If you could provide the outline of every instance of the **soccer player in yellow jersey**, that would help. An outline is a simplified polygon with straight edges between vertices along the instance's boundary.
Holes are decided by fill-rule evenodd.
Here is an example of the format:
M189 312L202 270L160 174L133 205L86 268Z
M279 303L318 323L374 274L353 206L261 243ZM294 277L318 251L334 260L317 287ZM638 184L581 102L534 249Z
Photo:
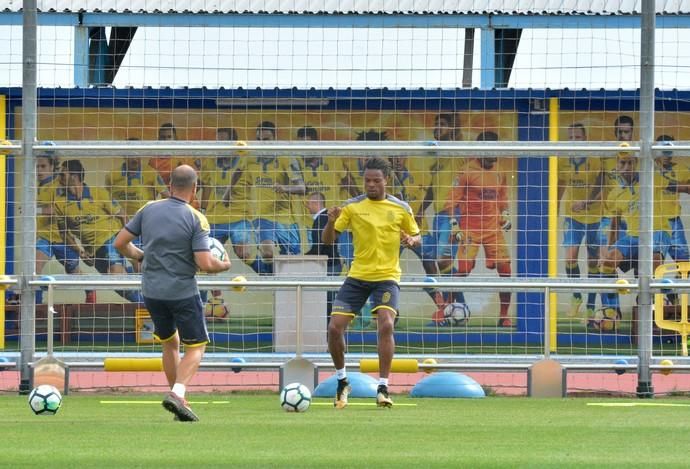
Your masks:
M619 176L619 185L609 193L606 205L607 210L611 215L611 223L608 242L609 248L601 262L601 272L608 277L616 277L616 269L620 268L623 272L637 268L639 241L639 199L640 193L637 164L637 159L629 153L621 153L617 158L617 172ZM652 248L654 267L660 265L667 254L671 241L671 227L667 216L655 216L653 222L653 244ZM664 193L690 192L689 185L674 183L655 171L654 176L654 213L662 213L661 207L664 203ZM604 308L615 310L616 318L620 319L620 311L615 294L604 295Z
M239 155L231 155L204 159L201 172L202 192L201 208L210 223L210 236L219 240L224 244L229 240L232 242L233 250L240 260L251 266L256 256L256 249L253 245L253 228L251 222L252 215L251 182L246 171L247 159ZM228 141L237 140L237 134L234 128L218 128L216 138L220 141Z
M115 169L106 175L106 187L109 191L112 199L117 201L122 207L127 218L131 218L147 201L169 197L169 192L161 176L156 172L142 167L142 160L139 156L125 157L123 162Z
M58 157L51 151L46 151L36 156L37 191L36 198L37 202L36 263L36 273L40 275L45 265L54 256L65 269L67 274L79 274L79 254L64 243L57 225L54 213L54 205L56 198L65 197L59 182L59 166ZM95 291L89 290L87 294L86 303L95 303ZM36 290L36 303L42 303L42 290ZM43 145L49 145L53 142L42 142Z
M562 206L562 214L564 218L563 243L565 250L565 271L568 278L580 278L579 257L580 246L584 240L587 252L588 277L599 277L599 262L601 246L600 225L602 214L601 194L602 188L602 160L598 158L572 157L559 160L558 174L559 186L559 200ZM568 137L570 141L587 141L586 128L580 123L576 123L568 127ZM569 316L576 316L583 302L582 293L576 292L572 295ZM586 303L587 317L594 316L596 293L589 292Z
M466 165L467 159L463 158L445 157L436 158L430 167L433 177L433 209L435 216L433 222L432 232L435 237L434 247L440 273L444 275L452 275L456 273L453 261L457 252L457 246L450 242L452 228L451 224L460 214L448 214L445 208L446 202L459 173L463 171ZM434 117L433 137L438 142L449 142L462 140L459 125L459 117L453 113L441 113ZM465 302L462 292L456 292L457 301Z
M341 194L344 197L340 200L347 200L360 194L363 185L364 165L367 159L366 157L357 156L344 159L344 165L347 175ZM339 251L347 269L352 262L354 253L352 242L352 235L350 231L346 231L340 234L338 241L339 245ZM378 131L370 128L369 130L358 132L355 137L355 141L388 141L388 136L386 131ZM360 320L365 323L369 320L363 316Z
M345 346L344 335L348 325L371 296L373 303L372 313L376 316L378 331L378 350L380 377L377 392L377 405L381 407L391 407L393 403L388 394L388 378L395 349L393 332L395 319L398 314L399 288L401 273L399 257L401 247L414 248L421 243L419 228L409 205L386 192L390 171L390 162L381 158L370 158L365 162L364 181L365 194L349 200L342 207L335 206L328 209L328 221L323 232L323 242L327 245L334 243L339 233L349 228L353 232L354 259L346 279L337 294L328 328L328 338L329 350L335 366L338 383L334 405L337 409L346 407L350 390L345 369Z
M292 211L291 196L296 195L304 195L306 189L300 171L299 165L293 158L274 156L259 156L248 161L246 170L252 184L253 198L256 208L256 217L253 222L258 239L261 258L260 274L269 274L273 272L273 261L275 250L279 249L280 254L300 254L301 244L299 228ZM262 141L276 140L276 127L272 122L264 121L256 128L256 139Z
M126 274L125 261L113 246L114 238L125 223L125 217L118 203L112 200L107 190L87 185L84 180L85 172L82 163L78 160L66 160L61 165L60 182L65 196L55 200L54 206L55 214L63 239L69 247L75 250L87 265L95 267L98 272L112 274ZM136 291L116 291L121 296L133 302L141 302L141 295Z
M224 245L230 239L234 251L238 258L257 272L259 271L256 245L253 238L251 187L251 182L246 171L247 159L237 153L229 155L203 159L200 179L202 187L200 208L210 223L210 237L217 239ZM220 290L212 290L212 298L206 306L207 311L219 308L227 310ZM235 141L239 138L234 128L218 128L216 132L217 141ZM209 314L208 318L213 318L214 314ZM207 293L202 291L202 297Z
M611 230L611 219L606 207L610 192L620 186L620 179L617 170L617 158L611 157L602 159L602 191L601 195L602 205L602 218L600 222L600 231L601 245L605 247L600 251L600 260L606 258L608 254L607 246L609 234ZM624 145L628 142L632 141L634 132L634 122L633 118L627 115L620 115L615 120L613 125L615 138ZM608 297L606 303L617 311L620 311L620 301L618 293L603 293L604 297ZM603 278L615 276L614 273L602 271L602 262L600 262L600 271L599 276Z
M681 217L681 207L678 191L665 191L662 195L663 197L661 207L662 213L655 213L654 215L668 218L671 228L671 244L669 250L669 254L672 259L677 262L686 261L690 260L690 254L684 226ZM683 161L675 161L673 158L673 153L670 149L662 152L661 157L655 159L655 167L661 176L669 180L672 184L679 185L688 184L690 181L690 171ZM657 141L670 147L674 138L668 135L662 135L657 138Z
M295 213L299 218L302 231L310 232L313 222L313 215L308 208L307 204L313 194L320 193L325 199L326 208L351 198L342 196L342 191L346 190L347 172L340 157L331 157L325 158L320 156L310 155L302 157L302 176L305 186L305 196L295 208ZM318 131L313 127L307 126L297 130L297 139L303 141L318 141ZM314 240L307 239L307 244L311 246Z

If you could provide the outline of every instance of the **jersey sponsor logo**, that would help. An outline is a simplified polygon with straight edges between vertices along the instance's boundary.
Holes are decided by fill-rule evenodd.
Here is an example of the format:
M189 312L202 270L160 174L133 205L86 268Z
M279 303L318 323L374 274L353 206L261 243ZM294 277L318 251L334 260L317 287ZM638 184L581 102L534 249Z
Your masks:
M258 187L273 187L274 185L273 178L265 177L257 177L255 185Z
M481 199L484 200L497 200L498 198L498 192L496 189L490 188L482 188L481 191Z
M329 190L329 186L323 183L317 182L307 182L306 185L307 193L309 194L310 193L321 192L323 193Z

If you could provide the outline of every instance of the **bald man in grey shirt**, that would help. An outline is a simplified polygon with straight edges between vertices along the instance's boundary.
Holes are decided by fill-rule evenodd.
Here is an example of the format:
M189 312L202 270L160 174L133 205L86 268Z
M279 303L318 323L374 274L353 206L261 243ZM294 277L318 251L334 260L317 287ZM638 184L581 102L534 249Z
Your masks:
M171 176L170 198L151 202L142 207L118 234L114 243L115 248L124 256L142 263L142 290L144 301L154 323L154 335L161 341L163 349L163 368L171 390L163 400L163 406L181 421L198 421L197 417L185 399L186 387L197 371L209 339L195 275L198 269L211 274L230 269L230 260L222 261L212 256L209 249L209 225L206 217L189 204L197 190L197 173L191 166L181 165L174 169ZM135 246L132 241L141 235L143 250ZM186 346L184 356L180 359L180 342Z

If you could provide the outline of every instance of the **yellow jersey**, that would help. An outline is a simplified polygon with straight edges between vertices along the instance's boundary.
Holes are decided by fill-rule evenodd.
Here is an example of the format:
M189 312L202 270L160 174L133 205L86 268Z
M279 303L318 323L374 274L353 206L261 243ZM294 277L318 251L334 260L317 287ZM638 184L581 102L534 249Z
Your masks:
M91 257L95 256L95 252L117 233L122 227L121 220L115 216L120 214L121 208L117 202L112 200L108 191L102 188L94 188L84 184L82 198L78 199L69 193L63 198L56 199L54 206L58 224L62 225L80 240L84 248Z
M106 175L106 186L110 191L111 197L120 204L128 218L133 216L140 208L148 202L159 198L167 189L162 177L154 170L146 168L136 172L128 172L124 162L120 167L112 171Z
M371 200L364 194L347 201L343 207L340 215L335 223L335 230L340 233L348 229L353 233L354 258L347 276L364 281L400 281L401 273L399 258L400 252L400 233L404 232L410 235L419 235L419 230L411 209L408 204L389 194L384 200L377 201Z
M253 199L256 205L256 218L261 218L284 224L291 224L295 222L291 207L291 196L287 193L280 193L275 190L275 185L293 185L302 183L302 179L299 166L294 159L287 157L260 157L249 160L247 164L247 173L252 185Z
M351 197L342 198L342 190L347 174L347 169L345 168L341 159L337 157L320 158L319 163L315 166L305 164L302 170L303 181L306 187L306 194L305 198L312 194L319 192L324 194L326 207L330 207L350 198Z
M210 224L234 223L243 220L252 219L251 180L247 170L247 159L242 157L231 157L229 166L225 166L219 162L217 158L204 159L202 164L201 181L204 188L210 189L210 194L206 211L206 216ZM223 201L223 197L230 186L230 200L227 207Z
M639 237L639 181L635 180L633 184L628 184L619 179L618 187L611 190L608 197L606 205L607 212L614 217L619 217L625 222L626 232L629 236ZM654 205L653 209L655 214L653 222L653 231L665 231L671 234L671 228L668 217L658 215L662 210L663 201L662 194L669 187L669 181L656 172L654 175Z
M655 170L662 178L667 180L671 184L686 184L690 183L690 170L681 162L674 159L669 167L663 167L659 165L655 165ZM678 192L669 192L662 190L659 195L661 197L660 212L655 212L654 216L662 216L671 219L680 216L682 210Z
M55 201L58 197L62 197L63 192L57 178L53 176L40 181L37 188L37 194L36 198L37 204L37 217L36 222L37 238L41 238L53 243L61 243L62 239L56 221L55 215L46 212L52 212Z
M305 203L311 194L320 193L324 195L325 199L325 207L330 207L340 204L341 202L350 198L349 196L343 197L343 190L347 176L347 172L344 166L341 158L337 157L319 158L316 165L306 164L306 158L301 173L306 189L305 195L297 206L293 207L296 215L300 220L300 224L305 227L311 227L313 223L312 215L308 211Z
M559 159L559 185L565 187L562 198L563 210L563 215L584 224L598 223L602 217L601 194L601 187L597 187L601 180L601 160L597 158L571 158L565 159ZM573 207L574 203L590 200L588 205L584 210L574 211ZM595 201L591 199L593 192L599 192Z
M609 215L605 206L608 200L610 192L615 189L620 185L616 168L617 161L617 157L606 157L604 158L600 158L600 163L602 171L602 178L601 199L604 205L602 207L602 217L610 216Z

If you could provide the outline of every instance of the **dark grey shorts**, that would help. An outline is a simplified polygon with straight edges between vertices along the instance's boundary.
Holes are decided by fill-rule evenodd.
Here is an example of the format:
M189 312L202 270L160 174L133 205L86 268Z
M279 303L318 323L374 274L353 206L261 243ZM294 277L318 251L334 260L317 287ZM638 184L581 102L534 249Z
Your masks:
M154 335L163 342L170 340L174 335L179 330L180 343L191 346L207 344L209 340L201 299L198 294L192 297L180 300L163 300L144 297L144 303L149 312L154 324Z
M377 310L382 309L386 309L398 314L400 290L398 283L394 281L384 281L374 282L358 280L350 277L347 277L338 292L332 308L332 314L336 314L352 316L358 315L361 309L370 297L372 301L372 314L376 314Z

